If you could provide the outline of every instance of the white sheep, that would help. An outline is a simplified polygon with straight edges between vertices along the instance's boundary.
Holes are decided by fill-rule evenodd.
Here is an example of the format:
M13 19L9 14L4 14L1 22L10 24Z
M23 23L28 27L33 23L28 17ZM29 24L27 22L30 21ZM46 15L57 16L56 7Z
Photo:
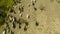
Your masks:
M12 19L9 15L9 19L12 20Z
M36 0L31 0L31 2L36 2Z
M26 19L30 18L30 15L27 14L26 18L28 18Z
M4 29L3 34L5 34L5 30Z
M19 14L20 17L22 17L22 14Z

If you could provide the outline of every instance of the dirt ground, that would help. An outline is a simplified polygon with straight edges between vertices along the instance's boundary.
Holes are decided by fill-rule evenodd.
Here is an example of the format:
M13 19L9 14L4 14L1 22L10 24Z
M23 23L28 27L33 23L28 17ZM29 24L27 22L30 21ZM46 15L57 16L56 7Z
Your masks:
M15 34L60 34L60 0L36 0L36 2L35 2L32 0L22 0L21 2L23 3L16 3L18 4L14 6L14 11L15 9L16 14L12 13L9 14L13 14L11 15L16 16L18 20L21 16L19 15L22 14L22 18L28 21L29 23L29 27L28 25L27 31L24 31L23 29L25 25L24 24L20 25L23 27L20 29L18 28L18 24L16 25L17 27L16 29L13 29L11 24L9 24L11 29L14 33ZM24 11L21 13L19 13L19 7L21 7L21 5L24 6ZM36 20L39 24L37 27L35 24ZM30 17L28 20L27 15L31 16ZM31 4L34 2L34 5ZM9 32L9 34L10 34L10 33Z

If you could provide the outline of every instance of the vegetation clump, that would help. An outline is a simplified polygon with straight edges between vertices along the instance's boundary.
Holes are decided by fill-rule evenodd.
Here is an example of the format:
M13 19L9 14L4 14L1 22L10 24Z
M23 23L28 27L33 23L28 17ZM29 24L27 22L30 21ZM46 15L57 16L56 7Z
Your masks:
M0 0L0 26L4 24L6 18L8 13L9 13L9 8L12 7L13 3L14 5L14 1L12 0Z

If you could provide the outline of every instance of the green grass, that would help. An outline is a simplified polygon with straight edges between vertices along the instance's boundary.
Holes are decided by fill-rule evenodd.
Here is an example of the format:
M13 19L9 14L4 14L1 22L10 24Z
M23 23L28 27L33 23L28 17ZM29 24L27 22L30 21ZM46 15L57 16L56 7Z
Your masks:
M5 6L7 8L11 7L13 5L14 1L12 0L0 0L0 7Z
M14 5L14 1L12 0L0 0L0 27L3 23L4 24L5 19L7 15L9 12L9 8L12 7L13 3ZM2 15L1 13L2 11Z

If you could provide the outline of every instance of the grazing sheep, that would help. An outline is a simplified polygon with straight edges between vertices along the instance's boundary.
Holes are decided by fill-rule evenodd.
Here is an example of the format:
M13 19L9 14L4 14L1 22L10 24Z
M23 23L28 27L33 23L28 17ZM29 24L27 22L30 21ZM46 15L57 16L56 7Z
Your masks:
M12 17L9 16L9 19L12 20Z
M21 18L22 16L22 14L18 14L20 15Z
M15 33L11 31L11 34L13 34Z
M27 17L28 20L30 17L31 16L27 14L26 18Z
M5 31L3 31L3 34L5 34Z
M24 5L23 7L19 7L20 12L21 14L24 10Z
M36 2L36 0L31 0L31 2Z
M14 16L14 21L17 22L16 16L15 18Z
M12 20L14 23L14 18Z
M8 32L10 32L10 27L8 27Z
M37 26L40 24L36 21L35 25L36 23L36 27Z
M3 34L6 34L6 29L4 29L3 32Z
M21 28L20 24L19 26L19 30Z
M35 12L37 9L35 6L34 8Z
M25 25L28 26L30 24L27 22L25 22Z
M25 25L24 30L25 31L27 31L27 27Z
M31 0L34 2L36 2L36 0Z
M13 22L13 25L12 25L15 30L16 27L15 22Z

